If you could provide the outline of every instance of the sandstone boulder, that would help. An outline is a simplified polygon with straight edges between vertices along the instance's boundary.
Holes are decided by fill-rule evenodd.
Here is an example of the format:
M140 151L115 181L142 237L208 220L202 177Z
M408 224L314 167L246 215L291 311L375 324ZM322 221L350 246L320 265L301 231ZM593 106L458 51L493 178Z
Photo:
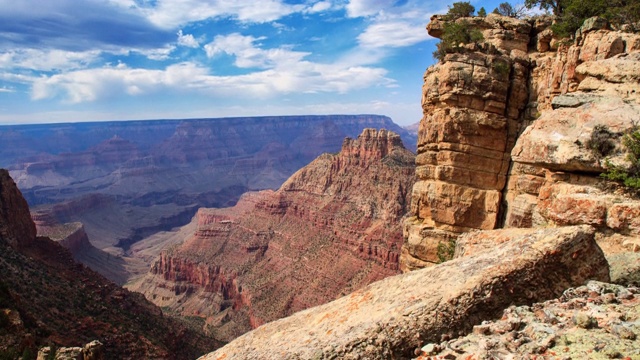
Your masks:
M491 251L453 260L440 265L385 279L325 305L306 310L262 326L201 359L293 359L366 358L387 359L411 356L423 343L439 341L442 335L471 330L472 326L498 315L510 304L526 304L558 296L568 287L583 284L589 279L608 281L608 263L593 239L593 229L587 226L543 229L516 234L511 240L494 246Z

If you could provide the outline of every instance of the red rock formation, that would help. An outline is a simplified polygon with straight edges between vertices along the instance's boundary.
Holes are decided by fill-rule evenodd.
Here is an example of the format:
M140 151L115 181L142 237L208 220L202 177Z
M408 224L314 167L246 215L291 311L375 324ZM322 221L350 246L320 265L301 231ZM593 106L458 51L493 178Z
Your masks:
M36 229L34 224L30 217L28 205L7 170L0 169L0 205L0 237L6 241L13 247L17 249L30 244L36 237Z
M422 104L424 116L420 124L416 163L418 180L413 189L411 216L405 223L405 243L402 250L401 267L407 271L439 262L438 250L440 245L452 242L461 234L475 229L484 230L505 227L565 226L572 224L592 224L605 232L616 229L607 227L606 209L614 202L632 203L632 199L598 190L596 186L607 161L619 161L622 155L605 157L594 153L587 146L594 129L603 126L610 130L620 151L619 136L639 122L640 35L609 30L605 20L594 18L586 20L573 44L562 44L552 37L550 17L521 20L491 14L486 17L458 19L483 32L484 39L478 44L465 45L459 52L446 54L443 61L426 70ZM441 36L445 18L435 15L427 28L432 36Z
M413 182L413 155L403 147L398 135L385 130L366 129L357 139L346 139L339 155L324 154L292 176L279 190L245 194L234 208L222 209L200 209L193 221L198 225L195 233L183 243L165 251L152 267L149 275L131 288L141 291L159 306L168 306L184 315L199 315L205 317L214 334L221 339L231 339L258 325L331 300L379 279L398 273L399 252L402 241L400 220L407 209L410 188Z

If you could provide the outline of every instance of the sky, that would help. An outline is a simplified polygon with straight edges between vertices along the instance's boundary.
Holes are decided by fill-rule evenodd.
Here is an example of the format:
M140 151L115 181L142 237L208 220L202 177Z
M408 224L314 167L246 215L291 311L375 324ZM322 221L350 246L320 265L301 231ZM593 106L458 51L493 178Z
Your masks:
M421 117L420 97L424 70L435 62L432 55L438 40L428 36L425 27L433 14L446 12L452 1L404 0L82 0L0 0L0 124L15 124L118 120L203 118L273 115L338 114L385 114L401 125L415 124ZM490 13L501 1L470 1L477 8L484 7Z

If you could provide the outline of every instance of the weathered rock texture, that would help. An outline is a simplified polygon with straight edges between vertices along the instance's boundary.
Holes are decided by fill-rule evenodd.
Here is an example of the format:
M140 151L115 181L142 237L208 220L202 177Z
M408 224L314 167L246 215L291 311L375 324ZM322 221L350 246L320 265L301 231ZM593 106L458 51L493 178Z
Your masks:
M399 273L399 255L402 242L401 217L406 213L409 201L409 192L414 180L414 155L404 148L398 135L386 130L365 129L357 139L345 138L340 153L322 155L288 179L279 190L245 194L235 207L223 209L200 209L194 219L196 231L181 244L164 251L152 267L149 274L130 288L144 293L148 299L160 306L167 307L183 315L204 317L207 322L206 327L219 339L230 340L255 327L309 307L325 303L377 280Z
M97 339L104 345L104 357L109 359L174 358L191 359L218 346L217 342L168 317L164 317L160 309L144 299L142 295L125 290L84 266L75 262L69 251L50 239L36 236L35 227L25 201L6 170L0 168L0 290L0 354L7 358L18 358L20 354L36 354L39 347L52 343L59 347L76 347Z
M447 54L443 60L425 72L422 104L424 116L420 124L416 165L417 182L413 189L410 216L405 223L401 265L404 271L431 265L439 261L438 244L454 242L459 234L475 229L484 230L505 227L559 226L581 224L593 224L600 232L637 236L640 229L632 215L640 202L621 195L601 190L596 186L607 159L618 164L625 158L620 143L621 134L640 121L640 35L609 30L603 22L586 22L573 45L559 45L549 29L552 19L545 17L521 20L491 14L487 17L461 19L482 32L485 39L479 44L466 45L460 52ZM610 154L597 154L587 147L594 129L606 126L612 134L611 140L615 147ZM429 33L437 38L442 35L444 18L436 15L428 26Z
M377 359L408 358L424 343L439 341L441 337L470 330L473 325L494 317L511 304L526 304L559 296L568 287L583 283L588 279L609 280L608 267L602 252L595 243L593 229L587 226L528 230L524 233L518 232L505 243L494 246L492 251L453 260L440 265L381 280L333 302L297 313L292 316L262 326L201 359L329 359L333 358L350 359L370 358ZM512 230L501 230L502 237Z
M637 345L637 338L640 334L640 289L591 281L587 285L569 289L559 298L530 306L512 306L505 310L501 320L483 323L473 327L473 333L466 336L437 344L428 344L422 347L418 360L437 359L529 359L533 358L556 359L570 358L575 359L633 359L640 358L640 349Z

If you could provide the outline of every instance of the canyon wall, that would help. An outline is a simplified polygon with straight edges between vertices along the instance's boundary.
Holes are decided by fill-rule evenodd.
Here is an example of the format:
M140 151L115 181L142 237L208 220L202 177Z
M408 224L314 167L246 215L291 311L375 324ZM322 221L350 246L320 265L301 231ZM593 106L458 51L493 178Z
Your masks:
M194 219L195 231L181 243L165 250L151 268L150 273L129 288L143 293L151 301L186 316L198 316L206 319L205 327L221 340L230 340L264 323L334 299L375 281L399 273L399 256L402 243L401 217L407 212L414 175L414 155L404 148L398 135L386 130L365 129L357 139L346 138L338 154L324 154L297 172L282 185L279 190L245 194L235 207L222 209L200 209Z
M442 262L442 249L452 245L460 234L473 230L486 230L504 227L528 227L588 224L596 226L603 237L615 236L615 243L637 242L638 224L633 219L639 208L640 202L620 193L603 190L599 173L604 172L605 161L623 162L622 134L640 121L640 35L611 30L607 23L596 18L585 21L573 45L553 38L548 16L521 20L491 14L486 17L456 19L482 32L484 40L449 54L425 72L422 104L424 116L420 123L416 166L417 182L413 189L410 216L405 222L405 243L402 250L401 265L405 272ZM588 147L593 131L603 126L609 129L616 150L609 156L599 156ZM427 28L430 35L440 37L446 20L441 16L434 16Z

